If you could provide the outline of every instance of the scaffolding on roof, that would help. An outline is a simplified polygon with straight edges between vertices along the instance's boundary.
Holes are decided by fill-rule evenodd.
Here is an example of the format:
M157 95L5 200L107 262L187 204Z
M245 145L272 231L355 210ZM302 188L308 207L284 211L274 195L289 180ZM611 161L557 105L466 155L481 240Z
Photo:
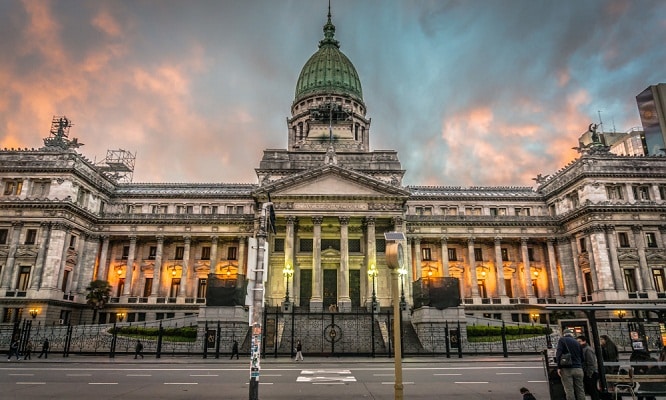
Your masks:
M131 183L133 178L133 173L135 164L136 154L126 150L120 149L116 150L108 150L105 158L96 164L108 177L122 183Z

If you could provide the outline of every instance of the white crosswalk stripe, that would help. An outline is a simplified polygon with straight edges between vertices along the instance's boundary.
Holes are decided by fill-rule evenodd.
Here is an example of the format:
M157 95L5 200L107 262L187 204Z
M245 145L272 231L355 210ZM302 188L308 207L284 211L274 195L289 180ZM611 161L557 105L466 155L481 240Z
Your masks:
M321 369L317 370L302 370L301 375L297 378L297 382L310 383L333 383L356 382L356 378L351 375L351 371L348 369Z

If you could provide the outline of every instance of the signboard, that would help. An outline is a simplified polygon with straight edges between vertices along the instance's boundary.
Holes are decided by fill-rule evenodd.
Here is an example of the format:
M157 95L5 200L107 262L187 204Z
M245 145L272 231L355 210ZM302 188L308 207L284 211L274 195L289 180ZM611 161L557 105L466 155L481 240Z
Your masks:
M214 349L216 346L216 330L210 329L206 331L206 347L209 349Z

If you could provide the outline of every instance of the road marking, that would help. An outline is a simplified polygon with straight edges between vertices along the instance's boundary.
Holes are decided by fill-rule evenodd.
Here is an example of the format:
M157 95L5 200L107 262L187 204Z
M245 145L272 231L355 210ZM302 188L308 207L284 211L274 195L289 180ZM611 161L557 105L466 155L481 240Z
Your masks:
M34 374L25 374L16 373L12 374L7 374L10 376L34 376Z
M83 376L90 376L93 374L66 374L66 376L78 377Z
M463 381L457 381L453 383L460 384L487 384L490 382L484 381L467 381L469 382Z
M396 383L393 381L390 382L382 382L383 385L390 385L388 384L392 385ZM414 382L408 381L406 382L402 382L404 386L405 385L409 385L414 384Z
M166 382L163 384L168 385L198 385L198 382Z
M90 382L87 384L92 385L116 385L119 383L115 382Z
M217 377L220 375L214 374L215 375L209 374L200 374L196 375L194 374L189 375L192 377Z
M546 383L549 381L541 380L536 380L532 381L528 381L528 383Z
M149 377L153 375L149 374L128 374L125 376L132 377Z
M262 377L280 377L283 375L281 374L261 374Z
M522 373L518 372L509 372L505 373L499 372L495 374L498 375L522 375Z
M47 384L44 382L16 382L17 385L42 385Z
M335 374L351 374L351 371L348 369L321 369L319 370L303 370L302 369L301 374L328 374L326 373Z
M350 374L352 372L348 369L320 369L316 370L301 370L301 376L297 377L297 382L307 383L328 384L342 384L348 382L356 382L356 378Z
M275 383L269 382L259 382L260 385L272 385ZM246 382L245 385L249 385L249 382Z
M449 373L437 374L437 373L432 375L437 376L460 376L463 374L457 373Z

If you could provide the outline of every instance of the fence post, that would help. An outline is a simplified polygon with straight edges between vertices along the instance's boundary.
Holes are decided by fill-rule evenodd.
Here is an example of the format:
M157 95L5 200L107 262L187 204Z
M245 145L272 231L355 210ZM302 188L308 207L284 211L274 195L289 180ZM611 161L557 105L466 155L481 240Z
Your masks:
M460 325L460 321L458 319L457 323L458 335L458 358L463 358L462 346L462 342L461 338L462 338Z
M63 357L68 357L70 352L71 343L73 327L72 326L70 322L67 327L66 333L65 344L64 343Z
M502 343L503 355L504 358L508 358L508 352L506 334L506 328L505 323L506 322L502 321L501 334Z
M374 304L372 304L371 309L371 321L370 319L371 325L371 355L373 359L375 356L375 334L374 317L374 313L375 309Z
M116 345L117 337L116 322L114 321L112 329L112 338L111 342L110 355L109 353L110 358L114 358L115 356Z
M208 347L209 337L208 322L206 319L205 324L204 331L203 350L203 359L207 359Z
M158 331L158 337L156 353L156 358L161 358L162 345L163 337L163 332L162 321L160 320Z
M221 328L220 322L218 319L216 329L216 339L215 350L216 348L215 355L215 359L219 359L220 354Z
M292 334L291 335L290 354L290 358L294 355L293 350L294 352L295 326L295 313L294 315L295 308L293 303L291 306L291 330ZM276 327L277 329L277 324Z
M448 320L446 320L445 323L445 342L446 354L446 358L450 358L450 354L449 331ZM431 332L432 330L432 325L431 327Z

